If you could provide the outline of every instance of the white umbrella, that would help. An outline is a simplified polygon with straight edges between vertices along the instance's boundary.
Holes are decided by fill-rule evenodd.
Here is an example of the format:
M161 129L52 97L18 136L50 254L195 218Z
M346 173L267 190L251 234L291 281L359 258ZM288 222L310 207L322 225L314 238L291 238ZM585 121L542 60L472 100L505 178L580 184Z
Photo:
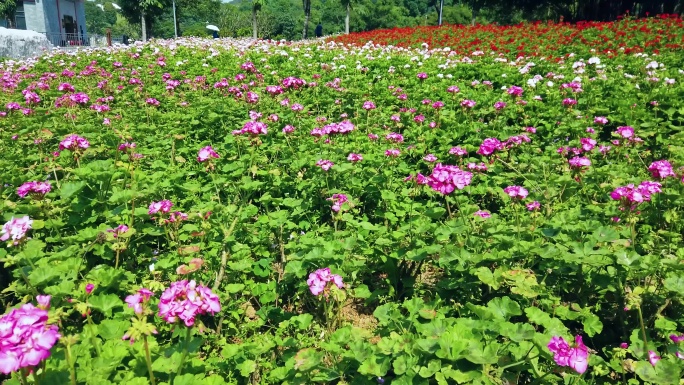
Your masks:
M218 33L219 29L217 26L214 25L207 25L206 28L213 31L217 31Z

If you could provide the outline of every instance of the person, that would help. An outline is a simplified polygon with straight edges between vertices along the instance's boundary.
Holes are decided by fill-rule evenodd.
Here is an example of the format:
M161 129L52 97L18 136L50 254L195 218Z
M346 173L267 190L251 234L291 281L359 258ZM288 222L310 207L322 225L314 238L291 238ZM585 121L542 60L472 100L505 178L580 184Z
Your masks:
M214 30L213 32L212 30L212 35L214 39L218 39L219 37L219 36L218 32Z
M315 35L318 39L319 38L323 36L322 24L319 22L315 29Z

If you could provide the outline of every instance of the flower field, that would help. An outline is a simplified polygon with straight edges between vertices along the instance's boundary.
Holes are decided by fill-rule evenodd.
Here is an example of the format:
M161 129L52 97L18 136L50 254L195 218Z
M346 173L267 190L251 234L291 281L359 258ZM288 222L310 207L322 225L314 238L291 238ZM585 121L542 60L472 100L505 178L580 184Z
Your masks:
M329 39L337 43L362 45L369 41L378 44L418 48L425 43L430 47L448 47L463 55L476 51L493 52L526 56L540 56L554 58L570 53L586 55L590 55L595 52L610 56L622 53L657 52L664 50L682 49L684 41L684 21L677 15L658 15L657 17L637 19L626 17L614 22L581 22L576 24L545 22L526 23L512 26L484 25L468 26L460 25L428 26L411 27L377 30L338 36Z
M1 260L0 380L7 384L577 384L680 384L684 368L684 246L682 226L684 211L684 86L681 19L624 20L658 30L659 43L636 51L630 40L644 42L649 32L624 39L627 49L575 40L565 49L531 43L535 56L489 49L395 48L376 45L353 46L324 41L293 44L263 41L179 39L101 50L49 54L32 61L0 63L0 166ZM551 33L563 37L569 26L551 26ZM510 38L534 35L534 25Z

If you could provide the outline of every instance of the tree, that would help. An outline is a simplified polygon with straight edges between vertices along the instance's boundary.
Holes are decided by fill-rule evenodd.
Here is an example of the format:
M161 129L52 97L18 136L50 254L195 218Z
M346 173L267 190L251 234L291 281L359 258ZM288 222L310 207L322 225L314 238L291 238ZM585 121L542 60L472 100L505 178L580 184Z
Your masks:
M305 17L303 33L303 35L302 33L303 39L307 39L308 35L308 29L311 11L311 0L302 0Z
M84 5L86 17L86 29L89 33L104 34L106 29L110 28L117 22L117 13L113 6L109 2L101 3L97 3L89 1L86 1Z
M14 23L15 15L17 7L17 0L4 0L0 2L0 17L5 18L8 22L8 28L15 28Z
M352 0L341 0L342 4L344 7L346 12L345 19L345 34L349 34L350 20L350 13Z
M252 22L253 34L253 38L256 39L258 38L258 32L257 13L261 10L263 3L264 5L265 0L252 0Z
M147 41L147 35L151 28L154 19L163 13L163 8L170 5L170 1L166 0L119 0L118 4L122 7L121 12L132 24L139 20L141 24L142 40Z

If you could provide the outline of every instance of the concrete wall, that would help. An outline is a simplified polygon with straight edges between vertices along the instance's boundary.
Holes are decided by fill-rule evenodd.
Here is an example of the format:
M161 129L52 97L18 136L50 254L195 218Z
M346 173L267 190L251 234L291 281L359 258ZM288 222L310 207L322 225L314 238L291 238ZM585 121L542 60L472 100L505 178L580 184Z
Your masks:
M57 2L58 0L36 0L41 2L43 6L45 28L44 32L53 33L60 33L61 31L59 21Z
M26 29L29 30L39 32L49 32L46 28L45 20L45 16L43 6L45 2L50 0L37 0L34 2L24 2L23 6L24 10L26 25Z

